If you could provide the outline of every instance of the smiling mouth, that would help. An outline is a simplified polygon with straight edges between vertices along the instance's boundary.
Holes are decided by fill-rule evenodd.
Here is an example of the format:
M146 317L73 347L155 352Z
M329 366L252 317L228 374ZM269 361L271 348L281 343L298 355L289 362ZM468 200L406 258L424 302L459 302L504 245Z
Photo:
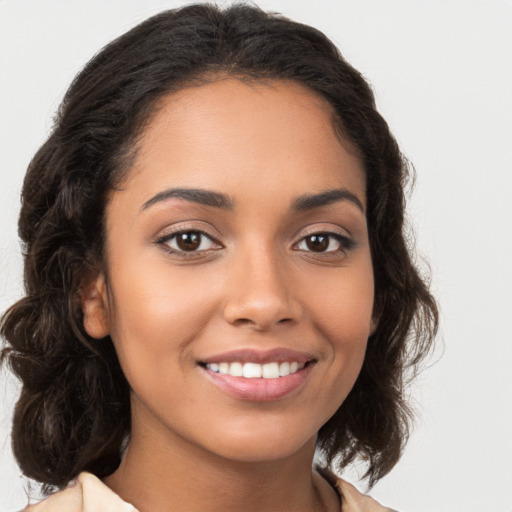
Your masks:
M224 375L229 375L233 377L242 377L250 379L275 379L293 374L299 371L312 362L300 363L296 361L272 362L262 364L251 362L242 362L237 361L233 362L203 363L199 364L212 372Z
M282 399L301 389L307 380L312 369L318 361L313 355L287 350L277 349L269 352L260 352L248 350L242 350L216 356L197 363L211 383L224 392L237 399L245 401L268 402Z

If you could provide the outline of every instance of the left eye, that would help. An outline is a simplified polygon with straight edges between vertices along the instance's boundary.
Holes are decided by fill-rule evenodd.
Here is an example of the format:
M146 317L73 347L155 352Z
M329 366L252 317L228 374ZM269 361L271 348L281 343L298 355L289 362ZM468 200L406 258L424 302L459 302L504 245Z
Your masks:
M297 243L297 248L304 251L320 253L327 252L333 252L342 250L346 244L343 243L343 237L340 235L329 233L315 233L305 237Z
M214 240L204 233L196 230L191 230L172 234L161 241L171 250L177 252L189 252L202 251L220 247Z

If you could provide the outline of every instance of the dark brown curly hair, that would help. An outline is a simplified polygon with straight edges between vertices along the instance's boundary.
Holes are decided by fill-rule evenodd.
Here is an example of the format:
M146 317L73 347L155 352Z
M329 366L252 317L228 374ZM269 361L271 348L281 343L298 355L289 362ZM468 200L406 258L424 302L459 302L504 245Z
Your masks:
M79 291L84 278L103 264L104 216L107 194L119 186L129 169L140 135L162 96L185 87L198 80L211 81L223 74L251 80L283 79L296 81L326 99L334 107L339 134L356 148L363 162L367 180L367 218L375 279L375 312L379 325L369 340L362 370L348 398L319 432L318 443L326 465L340 469L358 457L367 462L370 485L390 471L400 457L408 435L411 413L404 396L407 381L431 350L439 316L427 279L421 276L415 266L404 223L404 192L409 176L408 166L385 122L376 109L373 93L364 78L342 57L336 47L317 29L241 4L223 10L204 3L166 11L147 20L114 41L94 57L72 83L62 103L51 134L30 163L23 186L19 233L24 246L24 278L26 295L3 315L0 331L7 343L1 354L23 384L15 410L12 437L14 454L25 475L42 483L46 491L62 486L84 469L102 478L116 470L130 432L129 388L111 342L91 338L84 330Z

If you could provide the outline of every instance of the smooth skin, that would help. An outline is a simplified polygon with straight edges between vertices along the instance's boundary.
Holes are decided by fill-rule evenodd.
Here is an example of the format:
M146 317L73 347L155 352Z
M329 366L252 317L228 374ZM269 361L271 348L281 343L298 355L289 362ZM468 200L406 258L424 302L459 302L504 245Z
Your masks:
M111 193L106 212L106 272L101 272L83 289L84 329L98 339L110 334L131 389L132 437L120 468L104 482L140 511L285 511L340 510L337 496L328 484L311 470L317 432L343 402L353 385L363 363L367 340L376 325L372 317L374 283L366 220L365 176L359 156L336 132L332 107L324 100L297 83L285 81L247 82L225 77L204 85L188 88L164 97L140 140L136 160L120 190ZM200 361L240 348L263 352L277 347L311 354L313 360L302 385L282 398L263 402L232 397L212 382Z

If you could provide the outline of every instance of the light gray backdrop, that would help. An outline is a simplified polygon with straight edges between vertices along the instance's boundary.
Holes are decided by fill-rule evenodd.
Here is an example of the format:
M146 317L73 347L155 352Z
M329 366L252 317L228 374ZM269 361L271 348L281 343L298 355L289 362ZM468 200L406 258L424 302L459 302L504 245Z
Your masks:
M422 0L259 0L258 5L320 28L338 44L344 54L373 83L379 106L406 153L418 170L416 189L410 202L410 215L416 230L418 250L430 260L434 276L433 287L441 302L444 354L438 363L423 373L414 391L420 418L405 455L394 471L372 490L373 496L404 512L510 512L512 508L512 272L512 2L508 0ZM0 311L21 295L21 264L15 224L19 206L18 197L26 164L47 134L53 114L68 84L89 58L106 43L149 15L184 2L157 0L0 0ZM20 510L25 503L24 483L10 453L10 417L16 394L15 380L4 373L0 382L0 511Z

